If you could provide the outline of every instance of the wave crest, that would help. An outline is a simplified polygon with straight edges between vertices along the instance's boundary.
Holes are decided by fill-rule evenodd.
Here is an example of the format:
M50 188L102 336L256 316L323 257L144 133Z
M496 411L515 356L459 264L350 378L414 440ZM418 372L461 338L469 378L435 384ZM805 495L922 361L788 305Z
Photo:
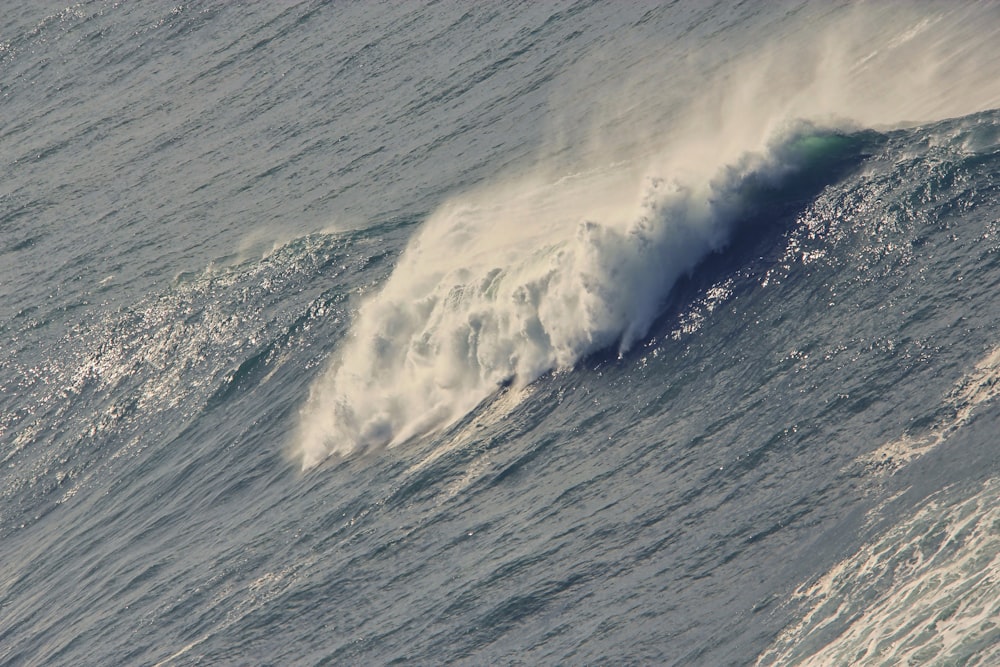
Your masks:
M639 176L640 187L626 187L633 175L625 164L540 185L529 181L502 192L494 191L450 203L433 215L411 242L382 290L361 306L349 336L324 375L315 382L301 420L297 451L305 469L328 456L393 445L451 424L503 386L524 387L546 372L568 369L589 354L616 345L622 353L645 335L674 284L709 254L724 247L737 221L746 217L794 174L802 174L839 151L847 137L803 126L772 142L764 152L746 154L708 179L668 180L659 175Z

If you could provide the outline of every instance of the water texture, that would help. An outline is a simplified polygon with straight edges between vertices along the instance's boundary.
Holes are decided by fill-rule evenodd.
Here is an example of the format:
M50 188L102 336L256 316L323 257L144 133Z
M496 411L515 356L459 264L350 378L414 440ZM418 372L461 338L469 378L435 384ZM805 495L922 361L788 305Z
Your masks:
M1000 13L992 3L596 3L87 2L6 3L0 32L0 476L0 665L620 664L715 665L994 664L1000 655L997 522L1000 332Z

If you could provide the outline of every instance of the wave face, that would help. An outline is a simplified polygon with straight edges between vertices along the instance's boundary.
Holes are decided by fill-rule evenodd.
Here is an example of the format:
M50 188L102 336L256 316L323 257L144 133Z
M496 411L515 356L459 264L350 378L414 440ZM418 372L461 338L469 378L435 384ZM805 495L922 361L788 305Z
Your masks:
M1000 14L993 2L704 2L384 3L82 2L11 3L0 29L0 156L5 156L0 216L0 665L450 664L828 665L889 663L991 665L998 661L1000 433Z

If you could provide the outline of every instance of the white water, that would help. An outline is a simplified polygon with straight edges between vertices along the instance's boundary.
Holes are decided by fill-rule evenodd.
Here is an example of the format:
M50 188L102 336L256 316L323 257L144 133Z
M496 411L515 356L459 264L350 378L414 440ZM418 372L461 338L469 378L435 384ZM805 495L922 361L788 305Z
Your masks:
M589 353L615 345L622 351L644 336L677 279L724 245L741 217L740 184L749 175L776 186L801 158L788 150L798 119L813 119L828 126L883 126L959 115L1000 105L1000 83L987 75L998 57L993 46L1000 21L988 7L941 8L903 17L895 7L860 5L843 11L821 35L810 30L807 16L776 42L762 46L757 57L716 67L683 112L665 122L649 110L675 107L693 91L631 86L632 136L605 137L577 173L555 178L543 165L530 174L453 198L431 216L410 243L385 285L359 309L349 338L312 389L293 451L307 469L332 453L342 455L400 443L454 422L506 383L524 386L548 371L566 370ZM614 118L616 128L631 125Z
M837 565L818 580L796 592L795 598L805 601L808 610L800 621L786 629L775 643L757 659L756 665L876 665L957 664L994 665L1000 655L996 619L1000 611L997 582L1000 578L1000 540L996 527L1000 517L997 480L991 480L977 493L962 502L946 501L944 492L936 494L906 520Z

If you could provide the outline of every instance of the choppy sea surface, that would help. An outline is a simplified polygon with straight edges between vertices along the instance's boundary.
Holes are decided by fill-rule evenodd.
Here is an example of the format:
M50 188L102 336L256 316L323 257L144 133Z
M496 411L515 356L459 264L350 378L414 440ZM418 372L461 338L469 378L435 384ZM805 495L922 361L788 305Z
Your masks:
M0 665L996 665L1000 659L1000 7L996 3L758 2L132 2L5 2L0 39Z

